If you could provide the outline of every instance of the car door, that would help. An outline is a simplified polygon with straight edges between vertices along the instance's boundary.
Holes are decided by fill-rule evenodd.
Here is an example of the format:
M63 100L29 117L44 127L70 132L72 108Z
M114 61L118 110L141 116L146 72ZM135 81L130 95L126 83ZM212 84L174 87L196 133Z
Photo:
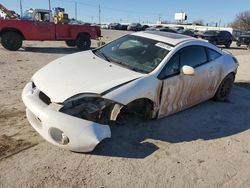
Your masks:
M226 32L222 31L219 33L219 44L226 44L228 42L228 38L226 34Z
M37 12L35 16L36 20L34 21L33 22L32 27L33 39L38 40L54 40L55 38L55 24L52 22L50 22L49 17L50 16L49 13Z
M216 36L215 35L216 44L219 45L221 44L222 40L221 32L218 32Z
M203 46L190 46L182 49L174 55L166 65L160 74L159 79L163 80L163 84L160 105L159 116L160 118L174 113L180 111L189 107L197 104L207 99L211 98L212 92L214 88L210 88L210 86L214 80L211 76L213 73L214 69L208 61L206 50ZM192 66L195 70L195 74L191 76L189 75L184 75L181 70L184 65Z

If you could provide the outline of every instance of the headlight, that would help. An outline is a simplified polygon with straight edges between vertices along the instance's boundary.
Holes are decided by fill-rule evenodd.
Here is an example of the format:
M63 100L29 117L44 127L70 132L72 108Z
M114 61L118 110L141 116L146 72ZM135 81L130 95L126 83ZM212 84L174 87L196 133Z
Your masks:
M63 103L63 107L59 111L67 114L72 116L88 120L100 123L104 123L105 121L109 119L111 111L116 103L108 99L101 98L101 96L100 95L92 94L82 94L84 95L79 95L71 98L67 100Z

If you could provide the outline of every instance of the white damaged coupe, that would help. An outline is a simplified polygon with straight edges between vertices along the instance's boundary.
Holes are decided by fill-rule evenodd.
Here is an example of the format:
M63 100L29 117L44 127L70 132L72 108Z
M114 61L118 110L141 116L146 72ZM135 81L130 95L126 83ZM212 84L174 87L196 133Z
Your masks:
M178 34L154 31L139 32L124 36L100 48L70 55L57 59L44 67L36 73L25 87L22 94L22 98L27 110L27 118L36 131L45 139L53 144L73 151L82 152L92 151L99 142L106 138L111 137L109 123L116 120L122 113L135 112L148 119L158 119L195 105L203 101L213 98L222 101L227 99L233 84L238 65L237 60L230 54L205 41Z

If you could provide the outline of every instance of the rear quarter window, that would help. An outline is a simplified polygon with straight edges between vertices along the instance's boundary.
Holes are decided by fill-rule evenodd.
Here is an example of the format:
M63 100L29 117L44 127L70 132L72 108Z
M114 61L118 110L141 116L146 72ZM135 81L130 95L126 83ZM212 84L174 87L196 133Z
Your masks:
M209 48L205 49L207 50L207 54L208 58L209 61L213 61L220 57L222 55L220 53L216 52L216 51Z

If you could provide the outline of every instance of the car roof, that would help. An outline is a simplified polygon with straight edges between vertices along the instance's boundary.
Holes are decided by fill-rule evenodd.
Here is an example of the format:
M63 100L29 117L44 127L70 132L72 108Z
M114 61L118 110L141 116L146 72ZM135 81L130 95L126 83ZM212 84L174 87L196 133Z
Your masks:
M132 33L132 35L139 36L152 39L155 40L161 41L165 43L167 43L173 46L176 46L178 44L188 40L199 40L192 37L175 33L166 32L158 31L145 31L143 32L138 32Z

